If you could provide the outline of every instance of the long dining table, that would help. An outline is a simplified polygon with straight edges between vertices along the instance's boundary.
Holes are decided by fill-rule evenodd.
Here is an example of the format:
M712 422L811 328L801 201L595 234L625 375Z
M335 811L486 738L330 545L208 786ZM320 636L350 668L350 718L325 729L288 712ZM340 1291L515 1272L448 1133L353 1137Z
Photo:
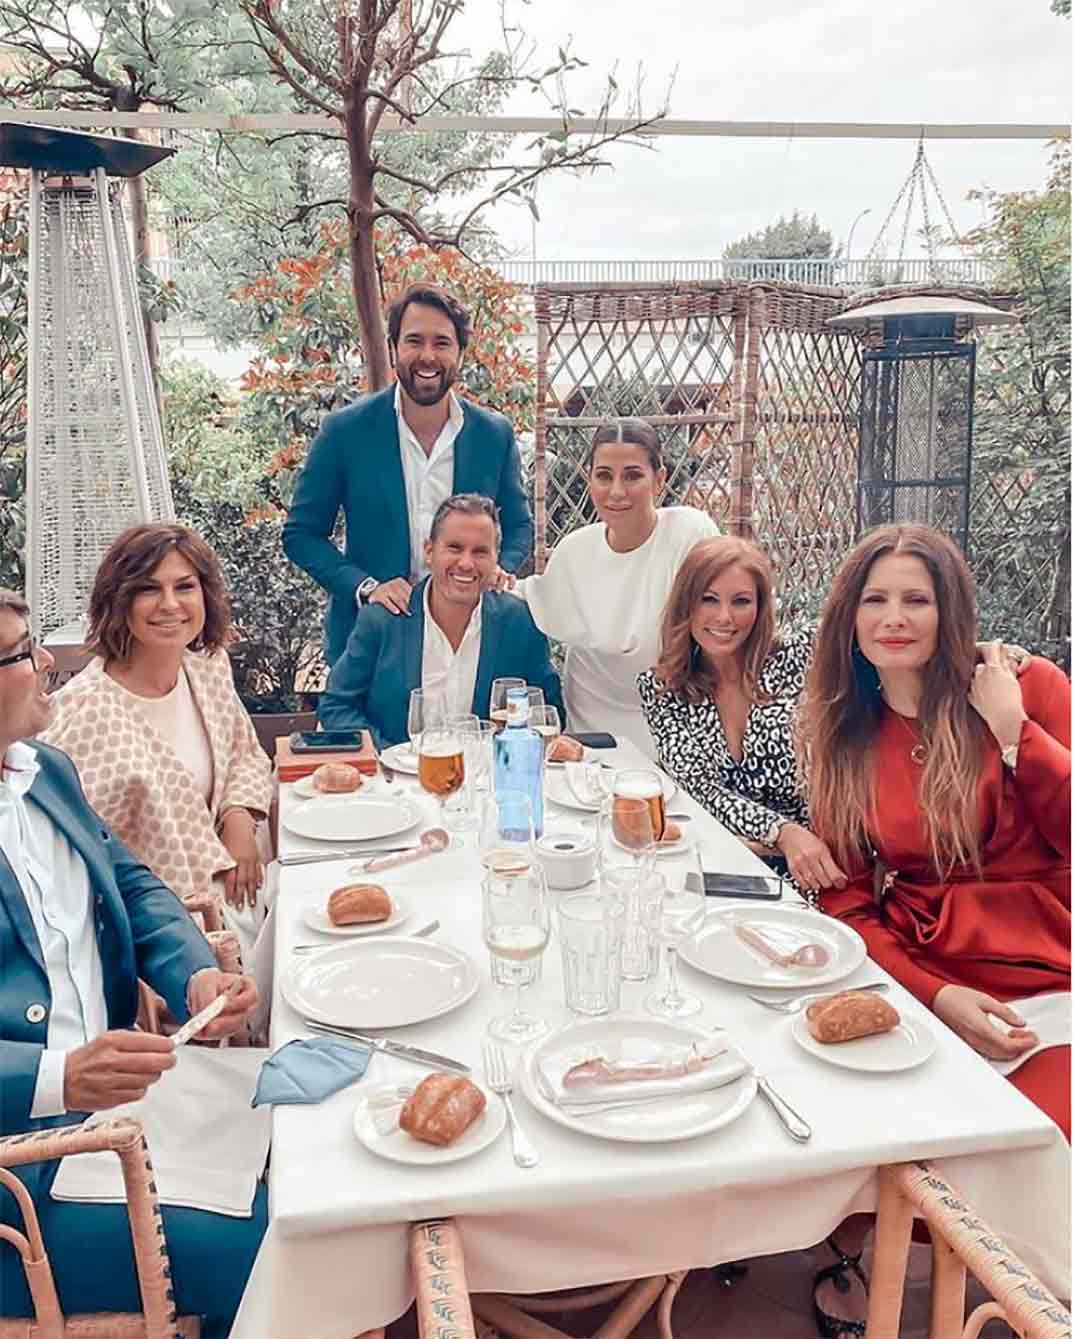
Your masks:
M452 1216L460 1230L472 1290L529 1293L648 1276L807 1247L825 1237L851 1212L875 1210L879 1167L927 1158L1059 1296L1070 1296L1070 1150L1057 1126L869 959L837 988L886 978L899 1013L931 1030L937 1047L927 1063L899 1073L862 1073L834 1067L804 1050L791 1036L789 1018L755 1004L743 989L683 965L682 985L703 999L701 1027L720 1028L813 1127L808 1143L795 1143L759 1096L731 1125L676 1143L628 1143L597 1138L551 1121L515 1090L515 1109L541 1160L530 1170L514 1165L507 1132L472 1157L436 1166L400 1165L368 1150L354 1135L354 1113L365 1085L417 1082L423 1070L378 1053L363 1080L316 1105L277 1106L273 1111L269 1226L233 1331L234 1339L346 1339L402 1316L414 1297L407 1252L408 1226L415 1221ZM509 1001L492 983L481 931L481 875L476 838L471 832L442 854L378 879L406 899L411 917L398 934L438 919L437 941L467 953L478 971L480 989L459 1009L389 1035L466 1061L480 1082L487 1024ZM276 910L272 1046L313 1035L280 990L298 944L320 940L303 918L304 905L348 880L346 860L282 867ZM730 873L767 872L752 852L680 789L669 808L690 815L687 826L701 846L705 868ZM527 1004L556 1027L569 1024L555 931ZM437 821L435 802L399 773L393 783L368 778L362 793L403 794L421 806L428 826ZM282 785L280 853L321 847L288 831L288 818L302 801ZM577 826L579 815L549 803L545 830ZM636 749L625 745L601 756L616 767L643 764ZM624 985L623 1010L638 1012L649 985Z

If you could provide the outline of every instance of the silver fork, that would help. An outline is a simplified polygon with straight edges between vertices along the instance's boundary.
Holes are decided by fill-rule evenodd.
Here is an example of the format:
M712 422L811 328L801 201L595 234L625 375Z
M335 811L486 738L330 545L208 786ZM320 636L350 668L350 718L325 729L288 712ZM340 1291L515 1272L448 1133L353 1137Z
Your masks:
M487 1041L482 1049L486 1079L491 1090L502 1098L510 1125L514 1163L521 1168L531 1168L538 1163L539 1157L519 1124L510 1099L513 1084L504 1051L499 1045Z
M761 1005L777 1012L785 1014L796 1014L812 1001L828 997L835 993L831 990L811 992L784 999L774 999L747 992L748 998ZM877 982L848 987L845 989L866 991L878 993L886 992L890 987L887 982Z

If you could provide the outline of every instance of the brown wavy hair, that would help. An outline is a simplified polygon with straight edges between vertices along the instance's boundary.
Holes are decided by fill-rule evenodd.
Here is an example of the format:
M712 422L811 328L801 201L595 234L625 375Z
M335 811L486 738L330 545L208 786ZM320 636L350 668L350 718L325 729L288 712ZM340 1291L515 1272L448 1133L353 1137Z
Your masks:
M936 873L943 879L957 863L979 865L980 847L977 814L977 782L981 765L985 726L967 698L976 659L977 615L972 575L959 548L941 532L920 524L892 524L872 529L851 552L836 576L824 606L804 696L800 720L802 763L808 779L809 807L815 831L827 842L842 865L858 863L869 848L868 832L879 814L878 778L873 774L870 750L884 710L879 677L858 647L855 629L861 596L876 560L897 552L921 559L932 578L937 606L937 647L923 671L923 690L917 720L927 755L922 771L920 794Z
M188 561L200 578L205 608L205 627L188 649L213 652L229 644L232 634L230 608L218 560L209 545L189 527L173 523L149 523L130 526L114 540L97 569L89 603L89 629L85 648L106 661L128 662L134 640L127 623L133 598L145 587L146 580L169 553L175 551Z
M681 564L664 609L661 631L661 653L653 673L663 688L695 704L708 699L719 679L705 666L691 632L691 621L709 584L731 566L739 565L754 578L758 616L743 646L743 683L751 702L767 700L760 688L760 674L769 655L779 647L775 629L772 564L762 550L747 540L729 536L718 536L695 544Z

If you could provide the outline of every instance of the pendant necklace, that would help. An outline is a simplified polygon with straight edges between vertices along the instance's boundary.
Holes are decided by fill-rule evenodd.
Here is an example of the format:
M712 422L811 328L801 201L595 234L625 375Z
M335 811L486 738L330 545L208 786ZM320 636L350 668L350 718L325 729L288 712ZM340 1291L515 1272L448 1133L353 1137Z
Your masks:
M928 757L928 746L920 737L920 733L911 722L914 718L907 718L897 711L887 703L885 697L885 702L891 712L904 727L914 742L909 751L909 755L912 762L919 766L924 766Z

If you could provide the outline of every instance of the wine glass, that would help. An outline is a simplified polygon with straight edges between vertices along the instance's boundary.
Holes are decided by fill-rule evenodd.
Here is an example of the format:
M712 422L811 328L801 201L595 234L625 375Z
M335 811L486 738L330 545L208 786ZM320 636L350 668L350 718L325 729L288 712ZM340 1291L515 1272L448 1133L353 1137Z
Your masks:
M541 736L545 758L551 746L561 733L561 725L559 713L555 707L543 704L535 705L531 703L529 721L530 728ZM538 689L530 691L543 691Z
M421 734L418 775L420 784L425 791L437 797L441 812L441 821L446 823L445 805L448 798L462 787L465 775L462 737L454 728L441 724L433 726L426 724Z
M475 803L476 795L475 791L477 776L481 769L481 752L484 747L484 737L482 733L482 723L476 715L468 713L450 717L446 723L449 728L457 732L461 740L465 775L461 806L453 800L445 807L451 817L453 829L460 831L476 830L480 822Z
M503 791L486 796L482 804L478 844L480 862L489 873L507 874L524 872L535 864L535 834L531 803L528 795L519 791Z
M508 873L489 870L483 881L483 938L489 950L492 980L496 985L514 987L513 1008L511 1014L494 1018L488 1025L489 1034L499 1040L517 1044L528 1042L548 1031L546 1020L522 1010L521 991L539 979L542 956L548 942L550 931L549 901L543 870L535 862L522 872Z
M666 805L661 778L657 772L647 769L625 769L616 772L612 780L611 795L601 812L614 844L629 851L637 864L653 860L656 844L663 836L666 825Z
M502 729L506 723L508 715L507 707L509 691L515 689L526 689L526 683L524 679L511 677L493 679L490 692L490 718L497 730Z
M665 970L663 988L645 998L645 1006L648 1012L663 1018L685 1018L699 1013L704 1004L697 996L681 993L678 982L678 946L695 931L705 906L703 874L699 844L690 841L685 870L667 881L661 904L660 928L665 948Z
M415 756L420 755L421 736L425 726L443 723L443 701L438 695L428 694L422 689L418 688L411 691L409 696L407 729L412 751Z

